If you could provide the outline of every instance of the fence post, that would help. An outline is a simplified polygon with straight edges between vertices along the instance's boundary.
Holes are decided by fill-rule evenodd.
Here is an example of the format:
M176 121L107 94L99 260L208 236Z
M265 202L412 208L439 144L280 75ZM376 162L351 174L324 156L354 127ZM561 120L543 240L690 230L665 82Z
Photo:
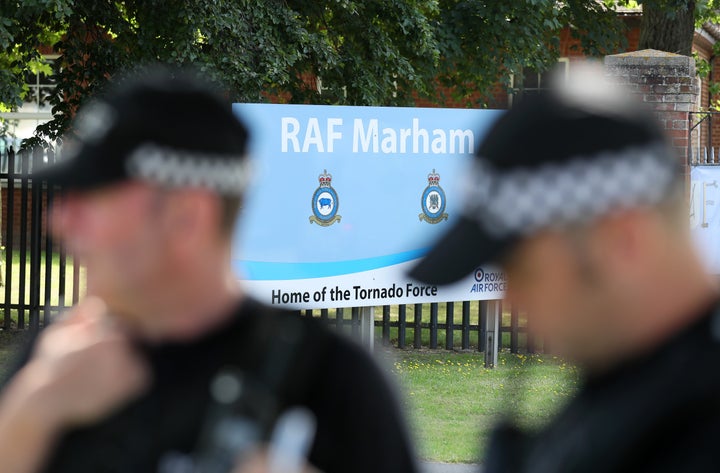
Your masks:
M401 304L398 308L398 348L404 349L406 346L406 304Z
M418 349L422 347L422 320L423 304L419 303L414 305L414 348Z
M76 305L79 301L80 281L80 267L79 263L77 259L73 257L73 268L72 281L73 285L72 298L72 305Z
M9 330L12 324L11 313L11 303L13 280L12 273L14 246L14 206L15 176L15 151L10 147L8 154L8 175L6 196L7 212L6 222L4 222L6 231L5 240L5 258L6 262L5 269L5 298L3 326L5 330Z
M383 305L382 324L382 340L384 345L388 345L390 338L390 305Z
M360 308L360 324L362 344L367 347L372 352L374 348L374 315L375 307L371 306Z
M498 356L498 339L500 335L500 324L499 320L500 316L500 301L494 300L487 303L488 311L486 319L486 347L484 361L485 368L493 368L497 366Z
M470 301L463 301L462 306L462 340L461 345L463 350L467 350L470 344L469 340L470 330Z
M358 337L360 334L360 321L359 317L360 313L360 307L352 307L351 312L351 333L354 338Z
M45 207L45 218L43 223L45 231L45 273L44 277L45 283L45 292L43 299L44 312L42 321L44 326L48 325L50 321L51 311L52 283L51 285L54 262L53 242L51 237L50 224L51 217L50 212L53 199L53 191L52 186L47 186L46 190Z
M343 329L344 317L344 312L343 308L337 308L336 311L335 323L338 330L342 330Z
M29 321L31 330L37 330L39 327L40 303L40 279L41 257L41 229L42 225L41 218L42 204L41 200L42 192L42 183L33 179L31 193L30 250L30 302ZM42 165L43 150L39 147L32 150L32 171L39 169Z
M44 327L49 324L51 315L52 279L54 260L54 251L50 228L51 214L51 208L53 204L54 194L54 190L53 185L43 184L44 192L44 198L45 218L43 221L43 227L45 230L44 247L45 261L45 275L44 273L45 289L42 304L44 308L42 322ZM47 161L50 165L55 162L55 148L51 147L47 151Z
M454 350L454 302L446 302L446 339L445 348L448 350Z
M27 259L28 213L28 196L30 192L29 183L29 161L26 150L18 153L18 157L20 161L21 175L20 173L21 185L20 208L20 238L19 261L20 265L19 269L18 312L18 320L17 327L20 329L25 329L25 314L27 306L26 289Z
M488 309L488 300L480 300L478 308L479 313L478 330L478 351L483 353L486 349L486 325Z
M431 303L430 310L430 349L437 349L438 345L438 303Z
M59 266L58 289L59 305L62 311L66 305L67 279L67 255L64 246L59 246Z

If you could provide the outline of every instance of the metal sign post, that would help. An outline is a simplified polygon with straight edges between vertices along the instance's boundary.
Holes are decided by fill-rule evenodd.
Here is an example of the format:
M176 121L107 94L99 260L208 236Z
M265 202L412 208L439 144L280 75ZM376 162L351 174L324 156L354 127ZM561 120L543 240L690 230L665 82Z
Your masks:
M498 358L498 340L500 336L500 310L501 304L499 300L493 300L487 302L487 315L485 318L486 323L485 336L485 351L484 366L487 368L493 368L497 366Z
M374 306L368 306L366 307L361 307L360 314L361 338L362 345L368 348L372 352L374 348Z

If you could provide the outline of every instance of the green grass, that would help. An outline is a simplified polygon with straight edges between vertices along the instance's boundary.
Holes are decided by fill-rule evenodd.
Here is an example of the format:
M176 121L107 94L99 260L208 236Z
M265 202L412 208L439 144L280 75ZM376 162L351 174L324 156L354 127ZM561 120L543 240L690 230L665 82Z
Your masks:
M5 281L5 266L7 263L7 255L2 262L2 270L3 286L8 283L12 283L11 290L11 303L18 303L20 296L20 287L19 287L21 268L22 266L19 251L13 251L11 255L12 263L12 281ZM51 259L50 298L49 302L53 305L58 305L60 301L59 281L60 279L60 257L56 252ZM65 270L66 288L66 297L65 301L66 305L70 305L74 289L73 284L73 279L74 263L72 257L67 257ZM46 280L45 276L46 266L46 256L43 252L41 256L40 267L40 292L41 300L44 298L46 290ZM28 253L24 262L25 276L25 289L24 294L25 300L29 300L30 294L30 257ZM85 292L85 269L80 267L78 293L81 294ZM0 289L0 304L5 303L5 288Z
M498 369L491 370L483 368L483 354L473 353L427 352L391 350L391 355L396 359L391 370L399 379L403 392L402 400L408 413L420 456L424 459L434 461L468 463L482 461L486 442L492 426L500 413L511 409L516 412L519 420L526 428L540 427L561 407L576 388L578 377L577 370L551 356L500 354Z
M77 275L78 281L77 294L74 293L74 263L71 257L66 258L64 273L65 277L65 286L64 297L60 290L61 263L59 254L53 254L49 264L51 273L49 290L50 290L49 298L46 297L46 258L44 252L41 256L40 267L39 297L41 305L48 303L52 306L70 306L75 302L75 294L79 298L84 293L86 288L85 269L80 267ZM22 263L19 251L14 251L9 255L5 255L0 265L0 273L3 285L0 289L0 308L6 303L6 291L9 285L11 304L17 304L21 301L20 281L21 271L24 266L24 278L25 284L23 294L23 299L27 305L30 300L31 283L30 276L30 257L28 252L25 259ZM17 326L18 314L17 309L10 309L11 326ZM5 269L8 261L10 255L12 276L9 280L5 280ZM26 311L25 316L27 322L28 313ZM0 324L5 322L1 319ZM0 315L2 319L4 312Z

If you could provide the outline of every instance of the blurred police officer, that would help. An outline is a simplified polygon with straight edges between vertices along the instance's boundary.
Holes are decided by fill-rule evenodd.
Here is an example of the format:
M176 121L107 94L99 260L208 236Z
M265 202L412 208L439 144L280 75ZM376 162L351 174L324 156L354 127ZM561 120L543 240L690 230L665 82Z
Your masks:
M692 248L684 192L684 179L654 117L642 111L637 103L590 74L539 96L527 97L497 121L478 150L462 218L413 272L421 280L443 283L458 279L484 263L499 263L508 274L509 287L505 298L528 313L530 330L557 353L581 365L584 375L579 392L557 417L541 432L525 432L509 422L499 426L491 442L485 471L560 472L720 471L720 309L717 291Z
M309 464L327 473L416 471L399 409L385 379L364 350L329 332L314 321L267 308L244 296L230 265L232 230L247 176L245 156L248 132L225 102L192 77L153 70L130 81L82 110L75 121L76 142L65 149L65 159L35 176L63 188L64 198L52 211L54 233L87 270L87 298L62 319L43 331L0 394L0 472L17 473L37 471L66 472L227 472L239 454L270 440L275 422L289 408L303 405L312 420L299 428L301 444L311 438Z

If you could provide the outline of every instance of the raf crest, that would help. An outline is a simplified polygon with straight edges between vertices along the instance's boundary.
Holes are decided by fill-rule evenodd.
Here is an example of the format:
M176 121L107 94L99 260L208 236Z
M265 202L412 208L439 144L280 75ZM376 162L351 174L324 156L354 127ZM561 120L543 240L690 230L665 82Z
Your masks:
M425 221L431 224L435 224L448 219L448 215L445 211L446 205L446 200L444 190L439 186L440 176L434 170L427 176L428 184L423 193L421 199L421 203L422 213L419 214L420 221Z
M313 214L309 218L311 224L315 223L321 226L329 226L341 220L341 216L337 214L339 206L339 201L338 196L335 190L332 186L332 175L327 173L326 169L322 174L318 176L319 186L313 194L312 199L311 206Z

